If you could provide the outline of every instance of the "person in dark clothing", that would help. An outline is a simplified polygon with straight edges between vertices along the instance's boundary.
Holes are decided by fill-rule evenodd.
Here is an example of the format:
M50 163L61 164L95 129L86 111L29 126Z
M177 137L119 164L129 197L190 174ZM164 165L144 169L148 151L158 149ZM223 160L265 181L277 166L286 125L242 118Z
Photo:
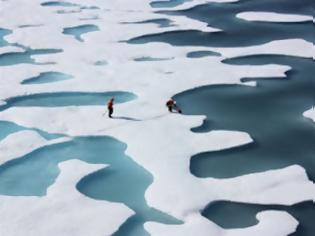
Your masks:
M113 111L114 111L113 107L114 103L114 98L112 98L108 101L107 105L108 111L108 117L111 118L112 118Z
M171 99L166 102L166 106L168 107L169 112L173 112L173 108L174 109L179 113L182 113L181 108L180 110L176 103L173 99Z
M166 102L166 106L168 107L169 112L172 112L174 103L174 100L171 99Z

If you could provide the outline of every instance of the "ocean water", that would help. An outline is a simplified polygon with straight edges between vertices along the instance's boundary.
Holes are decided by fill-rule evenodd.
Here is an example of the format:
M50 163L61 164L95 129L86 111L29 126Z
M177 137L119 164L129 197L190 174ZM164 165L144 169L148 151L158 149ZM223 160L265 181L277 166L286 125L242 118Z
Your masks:
M263 211L273 210L282 211L286 211L297 219L300 223L298 227L296 232L289 236L302 236L306 235L309 236L314 235L315 230L314 219L315 215L314 204L312 201L305 202L293 205L292 207L289 206L271 205L247 204L231 202L222 201L218 201L209 205L202 213L203 216L209 219L222 227L231 229L232 228L240 228L249 227L257 224L256 214Z

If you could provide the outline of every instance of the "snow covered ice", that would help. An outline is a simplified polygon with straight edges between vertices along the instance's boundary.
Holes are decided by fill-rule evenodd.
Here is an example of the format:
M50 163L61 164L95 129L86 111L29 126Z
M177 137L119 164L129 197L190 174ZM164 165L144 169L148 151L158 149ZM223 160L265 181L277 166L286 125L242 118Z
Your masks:
M315 144L314 107L315 103L313 10L311 0L268 0L264 1L226 0L117 0L113 1L95 0L56 1L42 0L1 0L0 8L0 235L9 236L62 235L126 235L142 236L146 235L281 236L314 236L315 198ZM164 103L173 96L177 101L184 114L169 113ZM107 99L115 96L114 119L110 119L105 115Z

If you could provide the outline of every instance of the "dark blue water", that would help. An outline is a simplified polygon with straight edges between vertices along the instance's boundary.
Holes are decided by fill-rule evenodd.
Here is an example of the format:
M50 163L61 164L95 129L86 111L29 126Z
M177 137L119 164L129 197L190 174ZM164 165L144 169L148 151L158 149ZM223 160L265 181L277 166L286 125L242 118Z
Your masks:
M298 1L294 0L240 0L239 2L231 3L210 3L197 6L191 9L178 11L160 11L159 13L165 14L186 16L193 19L205 22L210 26L224 30L221 32L208 33L195 30L174 31L147 35L142 36L129 40L129 43L165 42L174 45L187 45L225 47L235 47L256 45L276 40L295 38L302 38L310 42L315 42L315 34L314 25L312 21L300 23L284 23L262 22L251 22L236 18L237 13L245 11L267 11L292 14L298 14L313 15L314 10L314 5L312 0L302 0Z
M71 35L75 37L78 41L82 42L84 41L81 36L82 35L91 32L95 31L99 31L99 30L98 26L90 24L88 25L82 25L74 27L64 28L63 33L67 35Z
M40 148L26 155L8 162L0 166L0 193L4 195L25 196L44 196L48 187L53 184L59 173L58 164L63 161L73 159L79 159L88 163L109 164L110 166L95 172L81 179L77 186L78 190L82 193L92 198L123 203L136 212L114 235L126 235L125 232L129 235L147 235L143 227L143 223L149 220L156 221L168 224L177 224L181 222L176 219L148 206L144 198L145 191L153 180L152 175L143 168L137 164L129 157L125 155L126 145L110 137L77 137L70 141Z
M210 56L221 56L221 54L216 52L208 51L204 50L202 51L194 51L187 53L187 57L190 58L200 58Z
M296 204L292 207L287 206L273 205L246 204L240 203L223 201L219 201L211 204L202 212L202 215L207 218L224 228L240 228L249 227L257 224L256 214L262 211L269 210L275 210L286 211L297 219L300 223L295 233L291 234L291 236L303 236L301 235L313 236L315 231L315 226L314 222L315 216L315 208L313 202L307 202Z
M41 3L42 6L55 7L70 7L81 6L79 5L74 3L68 2L51 1L50 1L48 2Z
M50 83L65 80L71 79L74 77L71 75L66 74L59 72L44 72L37 76L23 80L21 83L22 84L37 84Z
M175 7L180 5L186 2L193 1L191 0L172 0L164 1L160 1L156 0L158 1L153 1L149 4L154 8L162 8Z
M56 92L54 93L45 93L15 97L7 99L5 105L0 106L0 111L9 108L13 106L20 107L26 107L30 106L35 107L50 107L73 106L96 106L105 105L108 100L113 97L115 98L115 103L121 103L129 101L135 99L136 95L126 92L105 92L101 93L79 92Z

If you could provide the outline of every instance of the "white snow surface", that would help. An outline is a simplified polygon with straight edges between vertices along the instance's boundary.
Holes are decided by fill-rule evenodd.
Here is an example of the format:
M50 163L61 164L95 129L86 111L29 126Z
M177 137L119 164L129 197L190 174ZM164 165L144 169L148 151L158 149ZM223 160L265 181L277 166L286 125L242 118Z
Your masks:
M231 3L240 1L238 0L185 0L183 3L178 5L174 7L170 7L156 8L154 9L172 10L185 10L190 9L196 6L205 4L210 3ZM163 2L164 0L162 0ZM164 1L168 1L166 0Z
M179 236L183 235L188 236L208 236L210 231L213 235L228 236L241 236L245 235L266 236L279 236L288 235L295 232L298 223L292 216L285 212L277 211L264 211L257 214L256 217L259 222L257 225L251 227L228 230L224 230L219 226L211 222L207 219L199 215L200 214L191 215L191 217L187 218L184 225L178 226L175 225L171 226L166 226L162 224L150 222L145 223L145 227L152 235L161 236Z
M300 15L288 14L269 12L241 12L236 15L238 18L243 19L250 21L260 21L279 22L297 22L312 21L314 17L307 15Z
M308 110L303 113L304 116L311 119L315 122L315 112L314 107Z
M228 179L198 178L192 175L189 170L190 157L201 152L226 149L254 142L249 134L243 132L219 130L203 133L193 133L190 129L202 124L204 116L187 116L166 113L165 101L173 95L186 90L210 84L241 84L240 79L244 77L285 77L285 73L291 67L279 65L249 66L234 66L221 63L224 58L258 54L281 54L307 57L314 56L311 44L301 39L275 41L267 44L241 48L175 47L165 43L151 43L140 45L130 45L121 41L147 34L189 29L212 33L221 29L210 28L206 24L185 17L162 15L151 8L148 0L117 0L113 1L93 0L78 0L74 2L86 6L99 6L97 10L82 10L77 7L66 8L75 12L63 14L56 13L59 8L40 6L43 0L31 1L12 0L0 2L0 26L14 31L4 38L11 43L18 43L34 49L63 49L62 53L32 56L38 62L54 62L54 64L38 65L24 64L1 66L0 101L5 101L10 98L30 94L76 91L81 92L128 91L138 95L136 100L115 106L115 115L140 120L108 119L102 115L105 108L100 106L38 107L12 107L0 112L0 120L10 121L29 128L35 127L51 133L63 133L70 136L110 135L127 144L127 154L154 175L154 181L147 190L145 196L149 205L172 215L185 222L181 225L164 225L151 222L144 225L152 235L223 235L234 236L287 235L295 230L297 223L288 213L274 211L262 212L257 215L259 223L251 228L224 230L199 214L211 201L224 200L268 204L278 204L289 205L315 198L314 185L307 177L303 168L295 165L290 167ZM14 236L23 235L111 235L133 212L122 204L93 200L78 193L75 188L76 183L85 175L104 167L104 165L90 165L74 160L61 163L61 174L44 197L24 197L0 196L0 235ZM2 162L16 158L39 147L63 140L47 141L32 131L22 131L9 136L0 143ZM75 79L61 81L57 83L24 85L20 84L23 80L48 71L57 71L72 75ZM93 23L101 30L81 35L85 42L80 42L68 35L62 34L63 28ZM159 28L157 24L122 24L162 18L170 19L175 25L167 28ZM186 53L200 50L210 50L218 52L223 56L216 57L187 58ZM187 1L174 9L188 8L210 1ZM137 62L135 58L148 56L155 58L171 58L170 60ZM15 47L7 46L0 49L1 53L17 51ZM107 65L95 67L94 62L106 59ZM20 25L36 25L19 29Z
M240 56L240 55L245 56L260 54L264 55L267 54L283 55L310 58L314 57L315 53L314 52L314 44L303 39L285 39L283 40L272 41L261 45L252 46L248 47L232 48L227 48L213 49L215 50L219 50L223 56L228 58ZM294 47L291 46L294 45Z

